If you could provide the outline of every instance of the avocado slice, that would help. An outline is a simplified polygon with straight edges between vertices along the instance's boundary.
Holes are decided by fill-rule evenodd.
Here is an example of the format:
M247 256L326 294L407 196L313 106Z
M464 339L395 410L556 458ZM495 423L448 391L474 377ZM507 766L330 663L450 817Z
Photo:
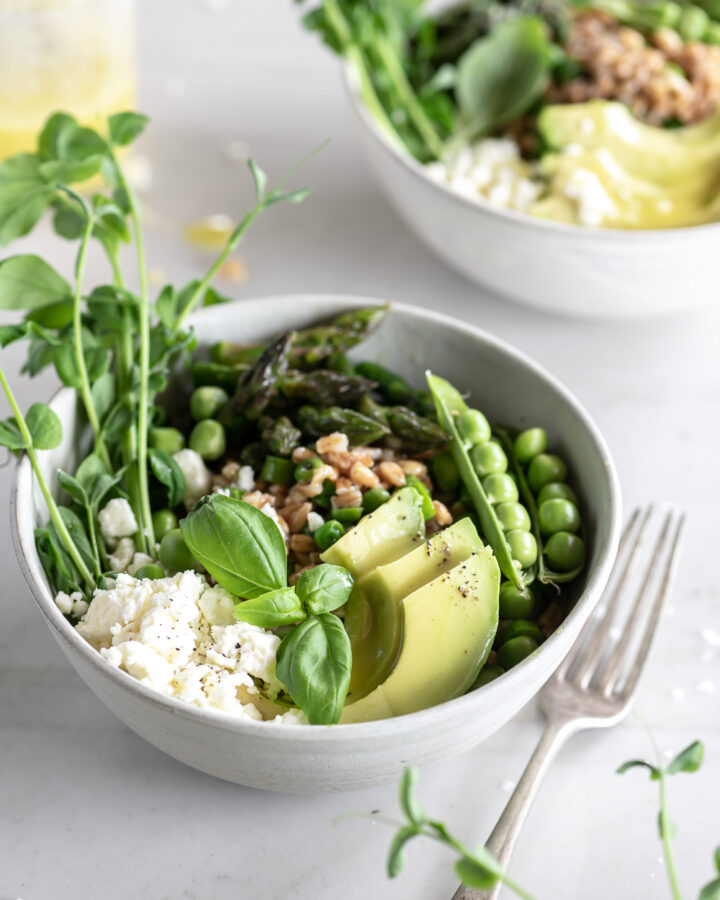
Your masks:
M425 535L425 524L422 509L422 497L413 487L407 487L398 491L385 503L373 512L365 516L351 529L321 555L323 562L345 567L356 581L379 566L391 562L415 548Z
M490 652L498 622L499 568L490 548L484 546L452 569L407 596L403 602L404 620L404 639L397 662L387 679L368 695L344 708L340 723L368 721L411 713L453 699L469 689Z
M647 125L637 120L625 105L618 102L598 100L580 104L552 105L544 107L538 117L538 130L551 150L562 150L572 145L591 151L606 150L628 174L661 186L690 187L717 181L720 158L720 110L699 124L672 129L668 129Z
M353 702L368 694L386 679L397 659L402 644L403 618L402 600L407 596L468 558L472 552L482 549L483 544L471 520L467 516L442 531L438 532L421 545L394 561L375 569L357 582L348 602L344 621L352 647L352 668L348 698Z

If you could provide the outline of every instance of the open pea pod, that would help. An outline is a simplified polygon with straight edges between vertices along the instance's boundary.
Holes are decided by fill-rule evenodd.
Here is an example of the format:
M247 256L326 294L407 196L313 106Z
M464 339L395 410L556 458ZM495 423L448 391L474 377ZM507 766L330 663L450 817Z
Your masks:
M504 428L495 428L494 432L502 444L508 458L511 469L516 478L521 499L527 509L530 516L532 532L536 540L538 548L537 573L537 578L541 583L556 585L572 581L580 574L584 567L584 562L575 568L567 571L561 572L550 569L545 562L543 534L540 527L538 509L536 501L527 479L525 472L515 453L513 437L510 431Z
M468 408L461 394L446 380L427 371L426 378L435 406L439 424L450 437L450 449L463 482L473 501L480 523L483 535L492 548L501 571L521 592L534 580L534 572L518 570L514 564L511 552L501 525L477 475L455 424L455 416Z

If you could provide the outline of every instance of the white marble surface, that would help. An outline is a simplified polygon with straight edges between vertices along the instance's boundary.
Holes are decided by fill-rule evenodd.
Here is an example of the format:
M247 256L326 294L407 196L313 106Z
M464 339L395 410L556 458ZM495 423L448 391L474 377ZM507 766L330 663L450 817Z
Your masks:
M707 762L699 774L674 778L671 793L682 885L689 899L711 875L711 850L720 840L720 654L701 637L701 627L720 630L717 566L720 422L719 310L657 322L590 324L546 317L484 295L436 261L407 233L377 189L361 155L334 61L298 29L296 8L278 0L203 3L144 0L141 24L142 106L155 120L142 148L153 162L154 182L147 195L151 265L178 281L199 273L205 259L179 239L184 222L212 212L239 213L250 196L247 175L220 152L232 141L243 141L274 175L329 135L333 141L301 176L317 190L303 206L277 208L258 224L242 252L250 276L244 286L223 285L243 296L309 290L354 292L444 309L514 342L567 381L595 416L615 453L628 507L651 500L676 502L689 513L688 539L671 607L639 695L637 710L652 725L661 747L677 750L698 736L707 742ZM397 813L393 788L322 797L292 797L248 791L201 775L164 756L116 722L75 675L44 628L14 560L5 520L2 528L3 626L0 632L0 899L123 900L128 897L230 900L450 898L455 882L448 853L430 844L411 846L404 875L390 883L383 872L390 831L365 819L338 819L351 812ZM651 752L641 723L633 717L615 730L576 737L552 769L517 847L511 871L540 898L637 900L668 897L655 826L656 787L637 772L621 779L612 773L620 761ZM491 740L464 756L424 769L420 794L427 807L470 843L487 835L541 730L541 716L532 706ZM70 269L69 249L42 233L24 243ZM21 380L22 403L48 396L52 380ZM5 509L13 471L8 467L0 480L1 503ZM2 355L9 373L17 370L21 354L13 348Z

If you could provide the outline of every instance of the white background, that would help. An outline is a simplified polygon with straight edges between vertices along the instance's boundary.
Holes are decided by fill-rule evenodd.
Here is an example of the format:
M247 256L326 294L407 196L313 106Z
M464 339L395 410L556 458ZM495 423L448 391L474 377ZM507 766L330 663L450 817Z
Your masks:
M328 136L333 140L298 180L316 188L305 205L273 209L255 228L242 251L249 275L246 285L220 285L240 297L286 292L333 291L395 299L451 313L513 342L563 379L586 404L607 437L619 467L627 510L651 500L673 501L689 513L688 539L672 603L638 699L637 709L651 725L662 749L678 750L697 737L707 742L707 763L696 776L677 775L670 787L682 884L689 899L711 875L711 850L720 840L720 656L701 636L702 627L720 632L718 589L720 402L717 310L652 322L594 324L550 317L488 296L437 262L406 230L380 193L365 163L334 60L299 28L297 9L284 0L242 0L230 5L144 0L140 22L142 108L155 120L141 147L153 164L154 181L145 195L152 267L176 282L199 274L208 260L181 240L182 225L207 213L241 214L251 195L246 171L222 152L232 142L242 141L274 176ZM406 871L393 883L383 873L390 831L365 819L337 819L352 812L397 814L394 788L320 797L270 795L237 787L189 770L153 748L118 723L76 676L43 626L14 559L6 521L2 521L2 627L0 631L0 898L125 900L130 897L229 900L450 898L455 884L449 853L430 844L410 846ZM638 771L621 778L612 773L622 760L651 753L641 722L632 718L612 731L580 736L564 751L547 779L516 850L511 872L539 898L638 900L668 895L656 832L656 786ZM470 844L488 834L541 731L541 715L532 707L474 752L423 769L419 790L425 805ZM24 248L49 255L69 274L72 262L69 248L42 231L24 242ZM49 395L51 381L16 380L23 405ZM20 350L3 351L4 364L13 377L19 366ZM5 509L13 471L8 467L0 479L1 503Z

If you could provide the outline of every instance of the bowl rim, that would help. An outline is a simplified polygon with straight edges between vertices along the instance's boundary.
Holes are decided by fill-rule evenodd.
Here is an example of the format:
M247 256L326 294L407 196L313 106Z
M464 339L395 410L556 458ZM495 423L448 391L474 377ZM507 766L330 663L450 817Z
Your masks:
M463 208L479 211L492 218L547 233L555 233L565 237L572 236L582 240L591 241L600 237L609 242L625 244L639 238L654 242L670 239L690 240L693 234L714 232L720 229L720 221L694 225L652 229L608 228L559 222L531 215L527 213L492 205L484 197L470 198L453 190L450 186L431 178L423 166L406 151L395 145L381 129L364 102L360 90L360 81L355 68L351 62L343 61L342 67L345 86L355 114L385 155L439 194L450 199Z
M107 663L96 649L81 636L58 609L48 586L33 541L25 542L20 521L29 514L27 502L21 502L32 491L33 479L29 459L24 455L18 460L10 500L11 534L16 555L26 582L47 622L64 649L69 648L80 656L83 662L114 682L118 688L141 697L171 714L226 731L301 743L322 742L342 745L364 740L387 740L441 725L446 718L460 714L473 715L478 702L479 690L417 712L376 721L331 725L294 725L279 728L277 723L236 718L222 711L195 707L180 700L157 693L127 673ZM561 397L586 430L604 463L609 510L604 534L599 535L600 551L596 567L589 575L584 590L564 621L533 654L500 678L482 687L483 701L489 705L527 676L545 648L555 646L568 621L591 612L608 580L618 546L621 523L621 494L618 476L607 445L594 422L582 405L558 379L521 350L476 326L440 313L400 302L392 302L392 308L423 322L470 336L477 342L491 347L526 369ZM333 303L347 309L386 304L382 299L339 294L305 293L257 297L235 302L241 305L259 303L268 306L292 303L300 308L307 302ZM222 307L209 307L193 315L190 320L193 325L222 314ZM51 403L73 391L63 386L52 396Z

